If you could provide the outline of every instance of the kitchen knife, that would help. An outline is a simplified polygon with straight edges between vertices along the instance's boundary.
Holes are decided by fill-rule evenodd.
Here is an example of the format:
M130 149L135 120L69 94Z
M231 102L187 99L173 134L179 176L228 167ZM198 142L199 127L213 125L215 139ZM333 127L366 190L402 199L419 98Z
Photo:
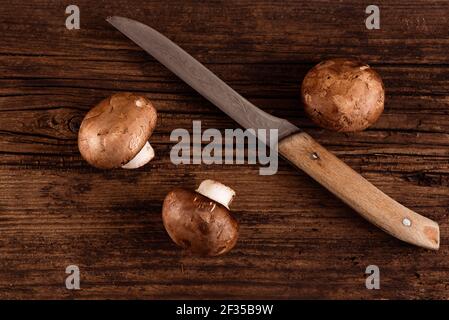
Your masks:
M122 17L115 16L107 18L107 21L147 52L238 123L244 128L261 129L278 129L279 142L278 147L279 153L292 164L305 172L369 221L393 236L406 242L429 249L437 250L439 246L439 227L437 223L403 206L377 188L314 140L307 133L303 132L287 120L275 117L261 110L246 100L199 62L170 40L155 30L137 21Z

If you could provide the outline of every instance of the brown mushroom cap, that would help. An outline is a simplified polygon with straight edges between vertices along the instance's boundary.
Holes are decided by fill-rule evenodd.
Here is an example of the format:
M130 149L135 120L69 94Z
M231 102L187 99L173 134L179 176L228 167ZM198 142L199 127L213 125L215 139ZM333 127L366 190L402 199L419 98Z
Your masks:
M169 193L164 200L162 212L163 222L168 234L175 243L191 252L203 255L216 256L227 252L235 246L238 236L238 223L231 215L228 209L222 205L196 192L180 188L177 188Z
M106 98L88 112L82 122L80 128L78 138L78 144L81 154L85 160L95 167L107 169L120 167L130 161L142 148L148 140L152 133L156 125L157 115L156 110L147 98L130 93L118 93Z
M324 61L312 68L306 75L302 84L301 93L305 111L310 118L319 126L332 130L344 132L357 131L364 130L378 119L384 108L384 87L381 78L375 71L365 64L353 59L338 58Z

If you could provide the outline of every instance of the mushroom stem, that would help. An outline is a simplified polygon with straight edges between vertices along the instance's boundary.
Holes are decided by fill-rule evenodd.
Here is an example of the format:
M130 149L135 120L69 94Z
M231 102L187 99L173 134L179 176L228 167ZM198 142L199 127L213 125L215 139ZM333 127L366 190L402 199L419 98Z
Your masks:
M228 209L231 202L236 193L234 190L218 182L213 180L208 179L201 182L201 183L196 191L197 192L221 204Z
M122 166L122 168L127 169L135 169L140 167L144 165L153 159L155 155L153 149L148 141L147 141L143 147L137 154L134 158L129 161L129 162Z

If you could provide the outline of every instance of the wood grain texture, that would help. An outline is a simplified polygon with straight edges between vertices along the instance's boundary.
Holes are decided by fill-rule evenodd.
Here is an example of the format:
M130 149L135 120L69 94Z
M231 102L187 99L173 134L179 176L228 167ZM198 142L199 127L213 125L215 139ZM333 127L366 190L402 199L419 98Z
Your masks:
M448 1L377 1L381 11L381 30L369 31L364 26L366 4L358 1L136 1L75 1L81 10L81 29L69 31L64 27L66 3L62 1L35 0L24 3L2 0L0 14L0 242L0 298L154 298L351 298L355 299L412 298L449 298L449 99L449 19ZM257 165L197 165L175 166L169 161L170 133L175 128L191 128L192 120L202 120L203 128L233 128L237 125L109 25L103 18L115 14L130 17L153 26L183 47L244 96L267 112L286 118L302 128L383 191L412 210L440 223L441 247L437 253L402 243L369 224L305 174L281 160L278 175L259 177ZM385 112L373 127L361 133L347 134L328 132L313 126L301 109L299 95L300 83L309 68L322 59L341 56L359 57L375 68L382 77L387 90ZM76 139L80 121L89 109L105 97L117 91L130 91L147 95L158 109L159 120L151 141L157 156L149 165L137 170L101 171L88 166L78 153ZM227 255L215 258L198 258L181 251L171 242L162 225L161 208L163 198L175 186L194 188L205 178L217 179L235 189L238 194L231 208L240 222L240 238L236 248ZM81 268L81 291L65 290L65 268L72 263ZM379 265L381 272L381 290L365 289L365 267L371 264Z

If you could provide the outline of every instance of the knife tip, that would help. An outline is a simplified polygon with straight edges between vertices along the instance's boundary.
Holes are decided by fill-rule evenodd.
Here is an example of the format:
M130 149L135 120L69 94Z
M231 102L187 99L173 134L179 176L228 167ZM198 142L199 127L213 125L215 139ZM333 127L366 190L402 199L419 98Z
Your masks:
M129 19L124 17L118 16L108 16L106 19L106 21L110 23L117 22L121 20L127 20Z
M119 16L108 16L106 19L107 22L115 26L120 24L133 22L133 20L125 17Z

